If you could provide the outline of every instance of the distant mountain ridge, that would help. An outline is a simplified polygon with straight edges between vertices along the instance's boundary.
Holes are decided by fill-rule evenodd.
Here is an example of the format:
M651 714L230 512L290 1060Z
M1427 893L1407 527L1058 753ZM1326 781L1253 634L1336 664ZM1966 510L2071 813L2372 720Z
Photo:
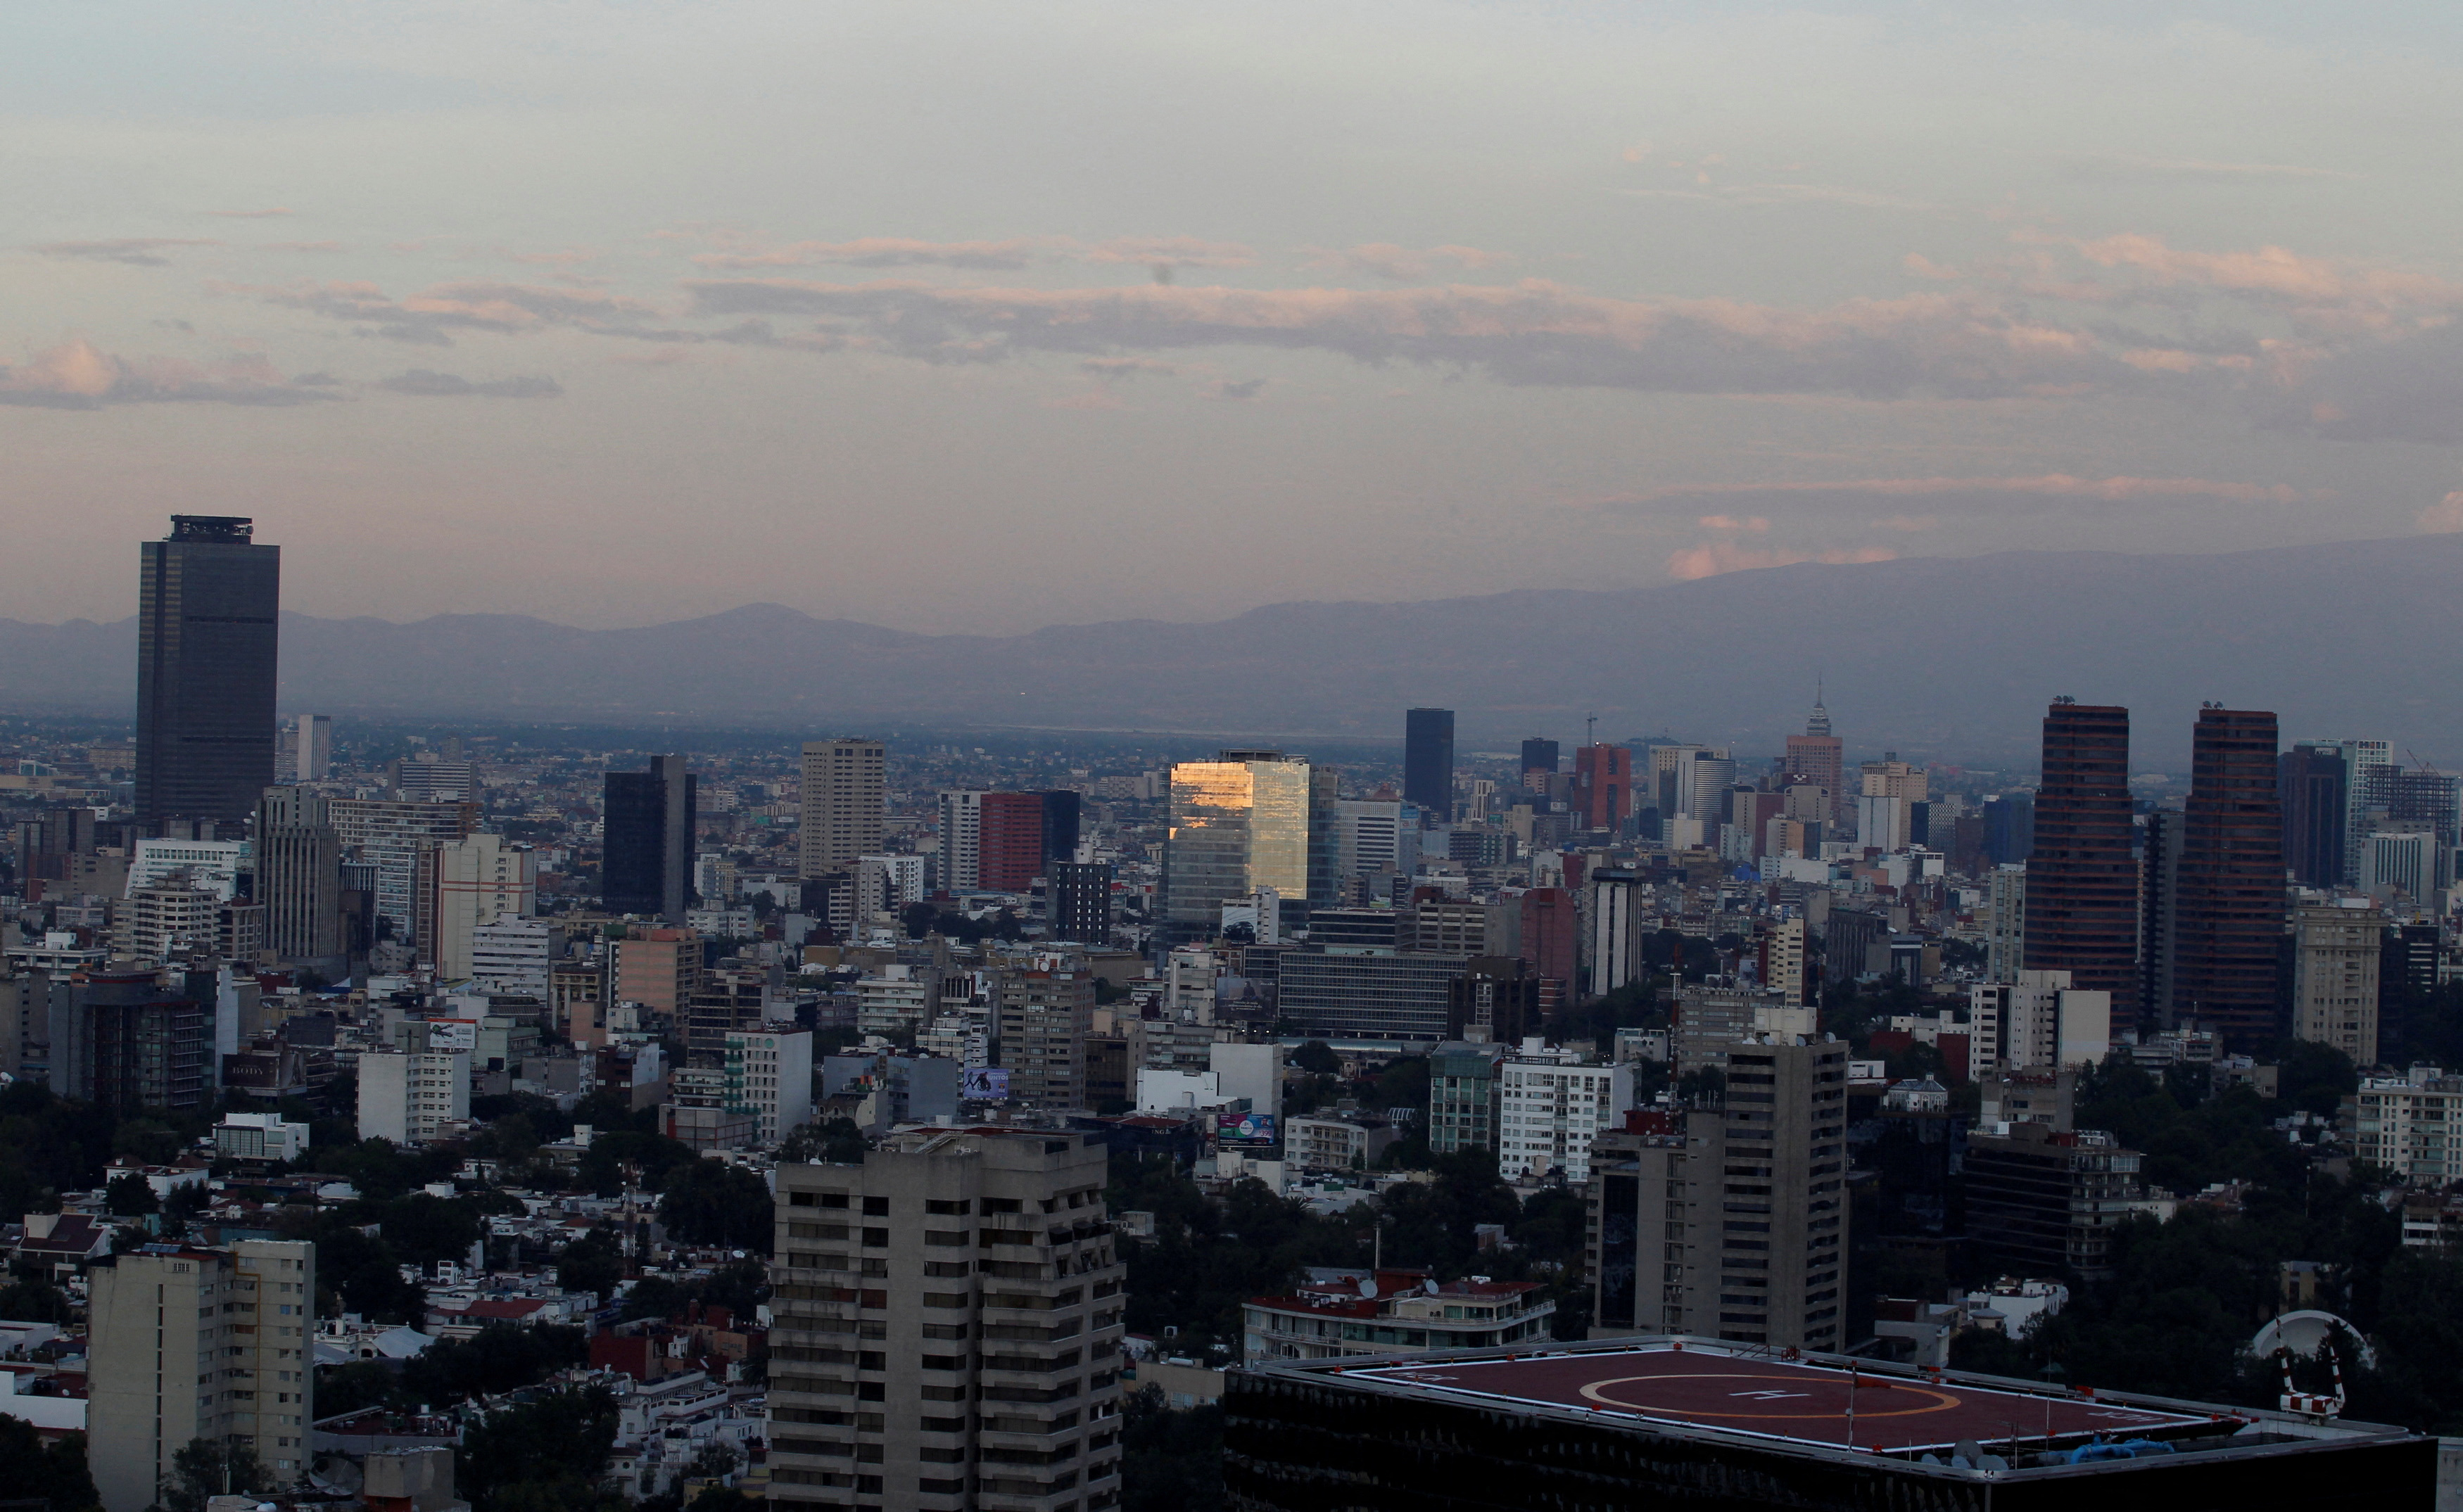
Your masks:
M1465 748L1497 748L1532 733L1574 744L1594 713L1603 739L1660 733L1732 745L1740 760L1760 761L1801 721L1819 673L1851 751L1888 745L1912 757L2032 765L2038 719L2053 695L2131 705L2141 766L2181 767L2200 701L2278 710L2286 737L2377 735L2435 758L2463 754L2463 710L2452 686L2463 636L2463 534L2192 555L2039 551L1775 568L1626 591L1535 591L1403 603L1295 602L1202 624L1134 620L1061 625L1010 637L923 635L760 604L670 624L592 632L516 615L445 615L411 623L283 616L281 707L346 715L851 729L870 724L1400 736L1402 709L1420 703L1456 708ZM123 714L134 702L134 619L41 625L0 618L0 707Z

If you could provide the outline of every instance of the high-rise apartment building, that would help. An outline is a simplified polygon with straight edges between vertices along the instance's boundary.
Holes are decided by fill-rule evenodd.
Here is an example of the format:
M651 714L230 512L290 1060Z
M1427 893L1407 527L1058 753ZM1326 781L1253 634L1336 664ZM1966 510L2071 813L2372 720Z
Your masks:
M339 957L345 949L340 901L342 843L322 797L294 788L272 788L263 792L255 824L256 897L265 907L266 948L286 961Z
M2292 916L2295 947L2292 1034L2295 1038L2334 1047L2365 1069L2379 1062L2381 958L2387 920L2383 911L2354 899L2299 907Z
M1620 1126L1632 1100L1632 1065L1578 1065L1554 1058L1525 1059L1510 1056L1499 1065L1498 1160L1500 1173L1510 1180L1536 1180L1556 1171L1570 1185L1579 1186L1588 1179L1592 1142L1604 1131ZM1537 1048L1536 1042L1528 1042L1525 1050Z
M2014 983L2023 963L2025 926L2026 871L2023 864L1996 864L1987 876L1986 923L1987 967L1986 980L1994 983Z
M2382 905L2404 903L2419 908L2434 908L2438 892L2452 883L2452 850L2441 844L2435 832L2428 830L2373 831L2363 838L2358 853L2357 887Z
M2139 919L2131 798L2128 789L2129 712L2124 707L2081 704L2063 698L2051 704L2043 724L2042 781L2037 797L2027 880L2026 969L2069 971L2079 988L2105 991L2134 1027Z
M1112 863L1057 861L1049 870L1047 891L1047 920L1052 940L1076 943L1105 944L1110 940L1114 871Z
M404 1052L363 1052L358 1069L358 1132L360 1138L383 1138L398 1146L423 1143L446 1132L448 1125L468 1124L471 1052L461 1050L415 1050Z
M1988 799L1983 806L1985 832L1985 859L1994 866L2024 865L2032 853L2034 833L2034 800L2030 795L2016 794Z
M680 754L651 756L646 772L606 772L604 779L602 901L609 914L655 915L669 924L681 924L693 899L692 875L697 816L698 782Z
M1628 746L1594 743L1576 747L1571 804L1578 825L1586 830L1620 830L1634 811L1632 751Z
M2294 880L2312 888L2333 888L2345 881L2347 803L2345 757L2341 747L2330 743L2301 742L2279 757L2278 789L2282 810L2282 842L2285 861Z
M544 1005L551 1001L553 976L563 951L563 930L545 919L507 914L473 927L469 936L469 976L483 992L534 997Z
M808 878L852 870L861 855L881 851L885 822L886 788L885 745L880 741L844 737L807 743L802 747L799 853L801 875Z
M142 543L135 784L136 818L150 832L171 818L237 824L252 815L264 788L275 781L275 700L280 570L279 547L252 543L252 521L237 517L173 515L168 538Z
M1582 989L1588 997L1602 996L1640 979L1645 974L1642 954L1644 940L1643 909L1647 900L1647 890L1636 873L1624 870L1599 870L1587 876L1590 896L1587 922L1587 969Z
M1970 988L1971 1059L1972 1067L2062 1071L2101 1063L2110 1052L2113 1011L2108 992L2075 987L2069 973L2054 971L2020 971L2014 982L1977 984Z
M729 1111L752 1117L754 1140L764 1147L774 1147L788 1134L811 1121L814 1111L813 1032L806 1029L749 1029L729 1034L724 1041L722 1065L725 1073Z
M1776 1034L1730 1047L1724 1110L1645 1111L1592 1142L1589 1192L1595 1324L1601 1330L1696 1334L1783 1348L1833 1350L1843 1339L1841 1310L1846 1244L1844 1128L1847 1046Z
M282 1483L307 1479L309 1424L313 1422L316 1246L306 1242L242 1241L222 1249L160 1243L98 1260L90 1271L88 1437L93 1477L104 1512L142 1512L159 1501L161 1485L176 1480L175 1457L196 1439L214 1440L250 1453Z
M1521 894L1520 954L1540 980L1543 1003L1548 1008L1571 1000L1579 989L1581 954L1580 909L1573 893L1564 888L1532 888Z
M677 1016L687 1061L698 1069L714 1069L724 1061L727 1044L732 1036L760 1030L765 1024L770 997L766 969L737 965L724 965L703 972Z
M1002 973L997 985L995 1063L1009 1071L1010 1095L1035 1106L1052 1109L1085 1108L1085 1048L1096 1001L1092 972L1057 964Z
M2277 794L2278 761L2277 720L2272 712L2201 709L2193 736L2193 781L2183 820L2172 940L2174 965L2169 1013L2219 1029L2236 1048L2256 1048L2278 1037L2277 980L2285 918L2285 878L2281 812Z
M2154 1026L2172 1026L2177 973L2180 863L2187 819L2181 810L2160 809L2148 813L2142 829L2140 866L2140 955L2138 1021Z
M374 867L373 912L397 941L429 947L424 930L432 929L433 850L477 832L482 806L468 800L332 799L325 810L347 857ZM423 878L432 885L423 890Z
M54 1029L54 1057L70 1070L66 1087L54 1080L54 1089L127 1114L142 1110L189 1111L204 1108L210 1098L209 1043L205 1006L184 993L162 986L155 969L97 966L78 972L68 985L72 1009L69 1054L62 1058L58 1029Z
M1393 800L1337 800L1317 820L1331 824L1333 831L1329 847L1340 876L1384 879L1415 875L1420 860L1421 831L1415 807Z
M1454 755L1454 711L1441 708L1414 708L1406 711L1404 798L1441 824L1451 820Z
M1099 1137L1035 1130L1001 1132L918 1131L891 1136L857 1166L785 1164L776 1173L769 1404L770 1505L779 1512L867 1507L892 1512L951 1512L994 1507L1016 1512L1097 1512L1119 1501L1119 1373L1123 1276L1104 1209L1105 1153Z
M960 893L976 890L980 884L982 802L988 794L977 789L953 789L939 793L938 804L940 848L939 885L944 892Z
M294 773L295 782L315 782L326 780L332 769L332 718L324 715L302 714L295 717L294 732Z
M2384 774L2393 767L2390 744L2382 740L2349 739L2333 743L2343 758L2344 781L2344 860L2341 882L2354 884L2359 877L2362 849L2374 826L2370 811L2372 805L2384 809L2387 788Z
M1028 891L1042 874L1045 833L1044 821L1045 793L1027 791L997 791L983 793L979 810L977 884L988 890L1014 893Z
M432 958L443 980L457 981L474 975L473 942L476 930L506 917L526 918L536 911L536 874L534 853L527 847L507 845L496 833L480 832L435 850L435 892Z
M1473 1149L1495 1151L1498 1146L1498 1122L1501 1087L1498 1069L1511 1049L1497 1043L1445 1042L1433 1047L1429 1053L1429 1148L1436 1154L1453 1154Z
M703 970L700 933L688 928L636 928L614 945L616 963L612 987L615 1003L640 1004L657 1013L678 1017L701 984Z
M1166 943L1181 943L1212 938L1220 928L1222 905L1271 888L1281 899L1310 896L1312 815L1317 805L1308 761L1278 752L1230 750L1209 762L1182 762L1172 766L1161 908Z

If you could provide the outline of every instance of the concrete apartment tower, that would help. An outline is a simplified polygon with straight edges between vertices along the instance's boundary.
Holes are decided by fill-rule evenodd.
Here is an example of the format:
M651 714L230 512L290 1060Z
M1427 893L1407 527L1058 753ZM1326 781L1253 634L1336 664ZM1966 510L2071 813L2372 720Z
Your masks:
M2381 957L2387 918L2381 909L2353 900L2300 907L2292 915L2295 947L2292 1033L2298 1039L2332 1046L2365 1069L2379 1061Z
M165 820L177 818L237 826L251 815L264 788L275 781L275 690L281 549L252 542L252 521L238 517L174 515L168 538L142 543L135 785L136 818L153 834Z
M1684 1112L1639 1111L1625 1131L1598 1135L1590 1150L1591 1272L1598 1332L1690 1333L1747 1343L1826 1350L1841 1348L1847 1215L1843 1182L1846 1044L1771 1034L1728 1048L1726 1107Z
M885 745L881 742L854 737L805 743L802 749L799 853L801 874L806 879L840 872L851 873L861 856L883 850L885 808Z
M778 1512L863 1507L904 1512L999 1508L1007 1512L1094 1512L1119 1502L1119 1341L1123 1278L1103 1205L1105 1150L1092 1136L1031 1130L919 1130L892 1136L858 1165L783 1165L777 1171L770 1396L771 1505Z
M313 1420L313 1343L316 1251L308 1242L244 1241L223 1249L157 1244L98 1261L91 1272L89 1441L92 1473L105 1512L141 1512L157 1501L159 1484L172 1474L174 1457L194 1438L227 1439L252 1452L279 1485L306 1478L308 1426Z

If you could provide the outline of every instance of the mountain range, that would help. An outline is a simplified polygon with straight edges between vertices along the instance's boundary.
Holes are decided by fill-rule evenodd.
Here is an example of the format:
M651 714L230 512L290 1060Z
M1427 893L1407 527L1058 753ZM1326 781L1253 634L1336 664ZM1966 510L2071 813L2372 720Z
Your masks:
M1283 602L1207 624L1131 619L1061 625L1008 637L914 634L764 604L651 627L587 631L514 615L447 615L412 622L283 615L281 707L347 716L852 730L872 728L1128 730L1323 739L1398 737L1407 705L1454 707L1463 749L1502 749L1525 734L1580 742L1589 715L1605 740L1662 733L1733 745L1739 758L1761 758L1803 720L1819 678L1849 752L2032 767L2038 722L2054 695L2132 707L2136 766L2182 770L2200 702L2278 710L2285 738L2369 735L2429 755L2463 755L2463 707L2447 684L2463 642L2463 533L2203 554L2016 552L1844 565L1798 564L1623 591L1534 591L1402 603ZM45 625L0 619L0 706L26 712L125 713L133 703L135 619Z

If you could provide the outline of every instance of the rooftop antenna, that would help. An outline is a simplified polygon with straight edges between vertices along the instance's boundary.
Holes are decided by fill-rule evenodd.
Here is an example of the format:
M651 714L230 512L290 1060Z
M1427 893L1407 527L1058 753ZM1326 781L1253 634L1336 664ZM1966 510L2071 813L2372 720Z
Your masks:
M1596 745L1596 731L1597 718L1595 714L1586 715L1586 745Z

